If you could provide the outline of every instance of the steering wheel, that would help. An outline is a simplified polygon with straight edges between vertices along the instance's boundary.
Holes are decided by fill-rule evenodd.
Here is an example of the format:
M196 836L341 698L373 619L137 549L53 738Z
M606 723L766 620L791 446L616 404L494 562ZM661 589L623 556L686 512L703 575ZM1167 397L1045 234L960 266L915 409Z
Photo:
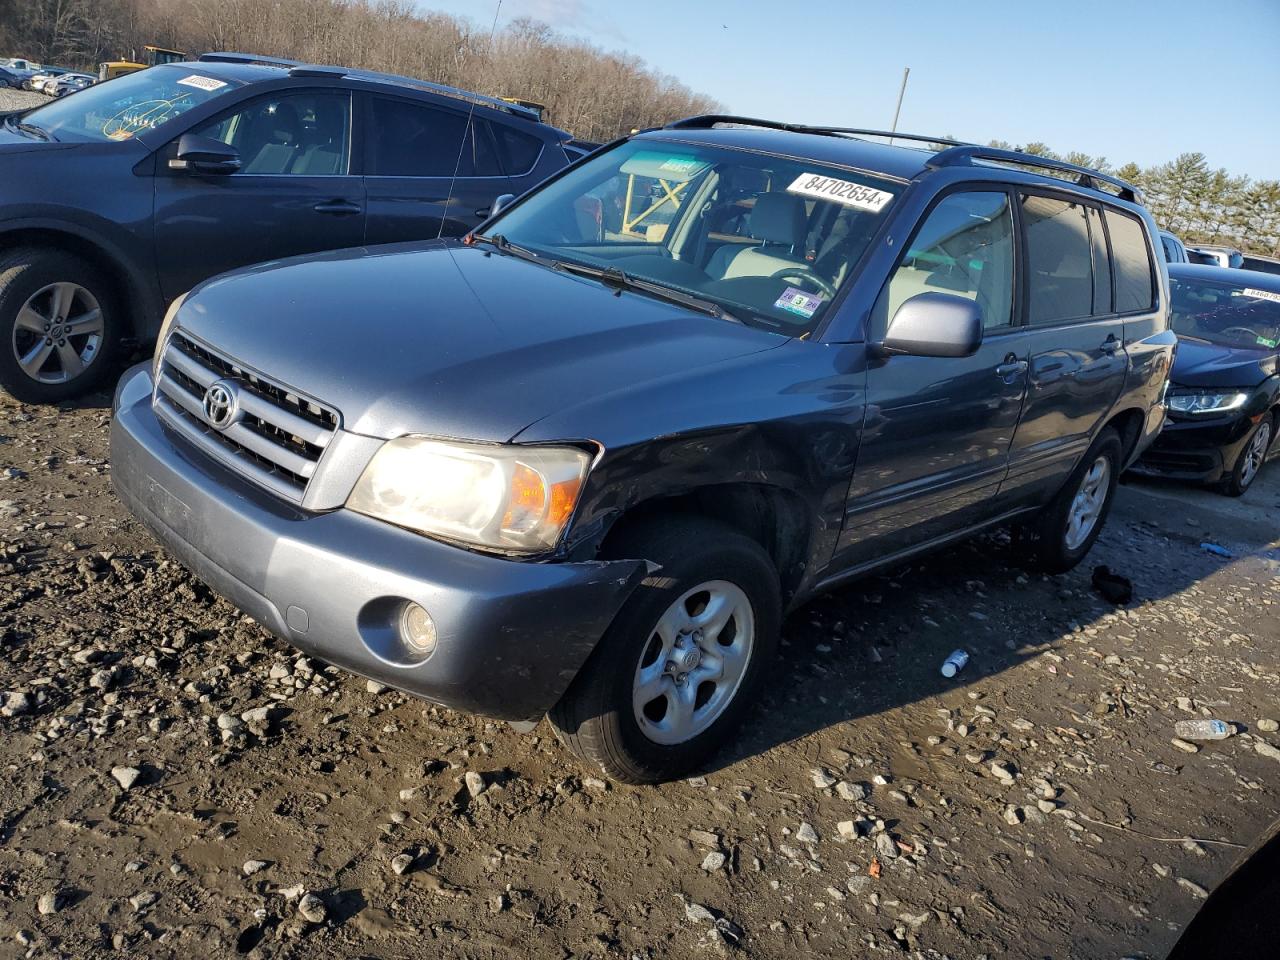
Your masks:
M807 268L800 266L789 266L777 271L768 278L772 280L781 279L791 279L810 283L814 286L829 299L833 299L836 294L836 287L825 279Z
M1253 329L1241 326L1230 326L1219 332L1223 335L1240 334L1251 340L1255 340L1258 335Z

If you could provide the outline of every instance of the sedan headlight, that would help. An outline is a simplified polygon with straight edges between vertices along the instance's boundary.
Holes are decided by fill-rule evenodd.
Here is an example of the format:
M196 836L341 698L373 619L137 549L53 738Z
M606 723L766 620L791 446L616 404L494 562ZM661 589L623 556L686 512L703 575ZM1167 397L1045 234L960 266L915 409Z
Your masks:
M554 548L574 510L593 456L576 447L500 445L435 440L421 437L404 437L384 443L369 463L346 502L350 509L427 535L500 551L532 553Z
M1186 415L1204 415L1225 413L1242 407L1250 397L1248 392L1231 391L1232 392L1191 393L1170 395L1167 400L1168 407L1173 411Z

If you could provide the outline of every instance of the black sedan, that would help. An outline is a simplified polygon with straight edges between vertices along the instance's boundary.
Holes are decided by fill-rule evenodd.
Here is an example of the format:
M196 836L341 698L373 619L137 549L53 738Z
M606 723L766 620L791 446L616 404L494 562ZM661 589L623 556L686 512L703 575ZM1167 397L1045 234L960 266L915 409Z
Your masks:
M1137 472L1218 485L1227 494L1240 497L1257 478L1280 428L1280 276L1251 271L1187 264L1170 264L1171 323L1180 340L1167 394L1168 419L1162 433L1135 468Z

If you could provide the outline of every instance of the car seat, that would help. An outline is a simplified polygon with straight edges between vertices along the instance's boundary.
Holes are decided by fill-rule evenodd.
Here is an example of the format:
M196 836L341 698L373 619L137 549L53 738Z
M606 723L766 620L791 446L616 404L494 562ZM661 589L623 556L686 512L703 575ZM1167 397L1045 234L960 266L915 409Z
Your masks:
M808 265L802 254L796 252L805 241L806 211L802 198L779 192L759 193L748 217L749 235L762 242L757 246L741 248L729 244L717 250L708 264L707 273L716 279L732 279L742 277L770 277L784 268L798 266L808 271Z

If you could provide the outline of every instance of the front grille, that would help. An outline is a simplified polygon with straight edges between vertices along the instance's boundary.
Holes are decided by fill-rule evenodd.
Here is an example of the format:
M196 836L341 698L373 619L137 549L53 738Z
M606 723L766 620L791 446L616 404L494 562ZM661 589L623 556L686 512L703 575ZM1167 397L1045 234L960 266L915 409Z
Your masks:
M160 419L200 449L247 478L286 499L300 504L324 450L339 426L338 412L276 383L216 351L182 331L175 331L164 346L152 401ZM237 412L228 424L217 429L205 411L205 395L209 387L222 380L235 395Z

